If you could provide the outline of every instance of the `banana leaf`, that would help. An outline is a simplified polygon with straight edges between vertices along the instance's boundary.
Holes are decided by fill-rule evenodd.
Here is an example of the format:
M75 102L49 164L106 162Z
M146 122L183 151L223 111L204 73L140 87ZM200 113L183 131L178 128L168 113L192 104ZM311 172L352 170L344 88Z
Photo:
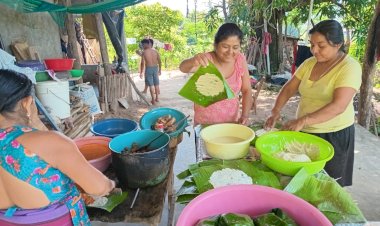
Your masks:
M257 162L255 165L251 162L241 159L242 160L219 161L219 164L208 165L192 169L189 169L193 177L195 183L200 193L202 193L208 190L213 189L213 187L210 183L209 180L213 172L226 168L236 169L242 171L252 178L254 184L264 185L280 189L282 188L278 179L273 172L268 172L264 171L257 166Z
M177 175L178 179L185 180L181 188L177 193L177 202L182 203L186 203L190 201L195 197L200 194L213 188L209 181L209 179L213 172L226 168L230 168L240 170L244 172L252 178L254 184L264 185L280 189L282 189L278 178L273 171L259 162L250 162L246 160L242 159L238 160L224 160L212 159L207 161L203 161L199 163L190 165L188 169L184 171Z
M319 173L314 175L309 175L305 169L301 169L294 177L286 187L284 190L293 194L307 201L316 207L334 224L345 223L343 224L352 223L362 223L366 222L365 218L355 202L353 200L350 194L337 183L334 179L323 173Z
M273 213L266 213L268 214L261 215L254 219L254 222L256 226L288 226L288 224L282 219L278 216Z
M178 93L185 98L190 100L199 105L206 107L212 104L225 99L231 99L235 97L235 95L229 86L223 75L219 72L215 65L210 62L207 67L201 67L196 71ZM222 81L224 87L223 91L218 94L214 96L206 96L199 92L196 86L196 83L201 76L207 73L214 75Z
M222 214L219 219L218 226L253 226L255 225L251 217L245 214L228 213L226 214Z
M114 208L120 204L125 201L128 195L128 192L125 192L125 191L120 194L113 194L107 197L108 199L107 203L105 205L99 206L86 206L89 208L97 208L105 210L109 212L111 212Z

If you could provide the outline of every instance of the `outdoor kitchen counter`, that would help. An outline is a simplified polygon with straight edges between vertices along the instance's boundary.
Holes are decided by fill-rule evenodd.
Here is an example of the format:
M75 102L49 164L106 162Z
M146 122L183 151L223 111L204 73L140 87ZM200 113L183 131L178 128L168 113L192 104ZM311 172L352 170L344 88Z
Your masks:
M150 225L157 225L161 222L161 218L166 195L168 195L169 205L169 216L168 225L172 225L174 209L173 179L173 166L177 150L177 146L170 149L170 168L167 178L159 184L155 186L140 189L139 193L132 209L130 207L137 189L125 189L128 193L127 199L110 213L101 209L91 208L87 208L91 221L97 221L113 223L119 222L130 223L142 223ZM110 179L116 179L116 176L111 166L105 173Z

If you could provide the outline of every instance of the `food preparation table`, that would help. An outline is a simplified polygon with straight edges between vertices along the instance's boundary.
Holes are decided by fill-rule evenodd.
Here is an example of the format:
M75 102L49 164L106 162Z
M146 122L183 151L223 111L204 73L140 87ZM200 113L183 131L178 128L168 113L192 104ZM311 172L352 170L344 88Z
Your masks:
M166 179L158 185L140 189L139 193L132 209L130 208L137 189L126 189L128 196L126 200L118 206L110 213L101 209L91 208L87 208L91 221L98 221L114 223L116 222L135 223L142 223L150 225L160 225L166 195L168 198L169 208L168 221L168 225L173 225L174 210L175 202L175 196L173 188L173 181L174 177L173 172L173 167L177 150L177 146L170 148L170 166L168 175ZM111 179L117 179L112 166L104 173Z

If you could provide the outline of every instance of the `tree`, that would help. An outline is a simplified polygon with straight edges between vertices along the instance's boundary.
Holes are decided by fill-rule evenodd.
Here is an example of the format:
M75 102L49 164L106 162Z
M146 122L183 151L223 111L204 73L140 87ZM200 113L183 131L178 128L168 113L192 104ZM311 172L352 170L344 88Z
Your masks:
M162 49L158 49L164 62L164 66L167 67L177 66L178 64L180 52L184 47L186 43L185 38L180 35L180 26L184 19L182 15L179 11L172 10L158 3L151 5L140 5L126 8L126 14L125 25L126 37L132 38L136 38L138 42L147 36L158 40L163 43L170 43L173 47L173 51L165 51ZM129 56L134 56L139 45L135 44L128 47ZM170 59L170 62L167 60Z
M375 73L376 65L376 59L378 54L380 54L380 0L379 0L370 26L368 32L367 44L365 53L364 58L363 68L362 83L360 90L359 112L358 123L369 130L370 120L372 116L372 105L371 101L373 92L373 77Z

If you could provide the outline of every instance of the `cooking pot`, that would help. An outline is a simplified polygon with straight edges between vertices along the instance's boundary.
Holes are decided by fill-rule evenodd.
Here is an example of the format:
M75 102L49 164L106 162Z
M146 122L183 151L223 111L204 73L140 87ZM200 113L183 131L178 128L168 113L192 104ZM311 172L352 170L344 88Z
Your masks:
M116 175L122 187L135 188L142 188L156 185L162 182L166 177L169 171L170 164L169 153L169 149L168 145L171 138L166 134L162 134L162 132L149 130L139 130L120 135L112 139L109 145L112 152L112 164ZM149 145L149 151L141 153L132 153L128 151L124 151L126 147L130 150L133 144L137 144L140 148L159 136L161 136Z

